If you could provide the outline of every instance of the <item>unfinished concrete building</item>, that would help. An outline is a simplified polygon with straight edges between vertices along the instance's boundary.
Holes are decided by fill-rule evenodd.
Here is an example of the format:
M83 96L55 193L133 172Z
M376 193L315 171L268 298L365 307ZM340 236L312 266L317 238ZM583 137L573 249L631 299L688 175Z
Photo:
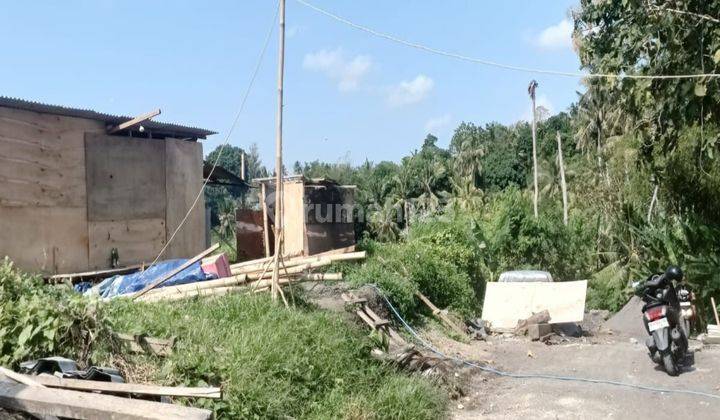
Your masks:
M111 254L117 252L117 263L122 266L152 261L181 222L197 195L203 180L202 145L197 141L215 133L207 130L146 120L133 124L130 117L114 116L91 111L43 104L10 98L0 97L0 258L7 255L22 269L47 273L64 273L110 268ZM185 225L168 247L163 258L190 257L205 248L205 228L204 201L202 196Z

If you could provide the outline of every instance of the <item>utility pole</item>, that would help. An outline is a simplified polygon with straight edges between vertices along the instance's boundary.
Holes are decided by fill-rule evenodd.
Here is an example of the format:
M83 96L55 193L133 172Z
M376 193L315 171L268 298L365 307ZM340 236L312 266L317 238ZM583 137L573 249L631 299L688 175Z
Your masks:
M560 173L560 177L562 193L563 205L563 219L564 225L568 225L568 201L566 184L563 157L561 141L561 136L559 131L557 131L556 134L558 149L558 158Z
M534 182L534 217L538 219L538 184L537 152L536 139L536 122L537 118L536 113L536 97L535 93L538 83L533 79L528 86L528 92L532 101L532 134L533 156Z
M278 96L277 119L276 146L276 159L275 170L276 174L274 219L275 225L275 254L273 272L271 286L271 293L273 301L277 300L279 294L282 294L279 283L279 272L283 249L283 222L282 218L283 202L283 162L282 158L283 96L284 70L285 28L285 0L280 0L279 5L280 9L279 14L279 47L278 70Z

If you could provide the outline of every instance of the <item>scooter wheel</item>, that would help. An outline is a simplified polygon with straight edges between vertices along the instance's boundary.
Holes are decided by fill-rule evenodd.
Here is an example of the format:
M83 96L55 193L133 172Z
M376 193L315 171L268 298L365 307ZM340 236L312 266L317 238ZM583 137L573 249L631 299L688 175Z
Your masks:
M671 354L665 354L667 355L663 355L663 363L666 373L671 376L677 376L679 372L676 363L675 363Z

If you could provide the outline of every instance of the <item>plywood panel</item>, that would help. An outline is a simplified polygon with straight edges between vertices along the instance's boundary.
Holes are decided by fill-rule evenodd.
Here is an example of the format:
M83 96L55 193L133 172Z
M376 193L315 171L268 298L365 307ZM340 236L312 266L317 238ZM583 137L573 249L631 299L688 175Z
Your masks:
M88 265L88 243L86 213L85 208L37 207L0 207L0 259L7 255L21 268L28 271L41 271L47 273L61 273L85 271Z
M295 255L306 252L305 219L304 196L304 184L301 182L284 182L284 189L283 227L284 231L284 254L291 255Z
M88 222L88 228L90 244L89 251L89 261L91 269L104 269L110 267L110 256L112 248L117 248L119 256L119 265L124 266L142 263L151 263L165 244L166 236L165 221L161 218L146 219Z
M517 324L518 320L525 319L535 313L545 310L549 311L552 323L579 322L583 321L586 295L587 281L577 281L551 283L527 282L505 283L492 282L487 283L483 308L482 319L491 322L491 329L513 329Z
M134 220L138 219L165 218L166 195L165 190L165 142L161 140L140 139L89 133L85 138L86 149L88 221Z
M96 122L80 119L43 114L0 107L0 181L4 186L0 191L0 206L34 206L85 207L86 203L85 189L84 140L84 132L102 129Z
M167 203L166 207L167 237L170 238L172 234L180 224L195 200L202 186L203 181L202 174L202 147L200 143L174 139L165 139L166 153L166 185ZM190 258L205 249L205 212L204 195L201 195L192 212L167 249L164 258Z

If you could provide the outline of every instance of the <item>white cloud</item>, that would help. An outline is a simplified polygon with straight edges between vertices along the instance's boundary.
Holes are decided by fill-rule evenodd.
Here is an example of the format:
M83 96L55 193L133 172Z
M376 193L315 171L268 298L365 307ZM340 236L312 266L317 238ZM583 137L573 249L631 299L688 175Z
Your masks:
M444 115L436 117L431 118L427 120L424 127L426 132L436 134L437 131L445 127L450 123L452 118L450 114L444 114Z
M572 40L573 24L569 19L565 18L557 24L547 27L538 34L535 43L540 47L548 49L557 49L572 48Z
M401 81L398 85L391 88L387 100L390 105L396 107L417 103L422 101L434 87L434 81L430 77L420 74L410 81Z
M306 54L303 61L303 67L307 70L320 72L324 74L332 80L336 82L339 90L345 92L357 90L362 80L373 66L372 59L366 55L357 55L349 60L341 47L331 51L325 49L312 53Z

